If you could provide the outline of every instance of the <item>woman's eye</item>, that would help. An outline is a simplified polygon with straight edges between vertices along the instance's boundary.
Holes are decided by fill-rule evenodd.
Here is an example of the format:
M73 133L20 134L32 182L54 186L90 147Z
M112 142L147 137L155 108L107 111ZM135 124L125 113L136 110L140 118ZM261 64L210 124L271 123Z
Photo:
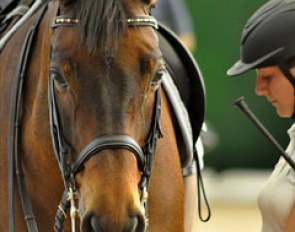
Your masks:
M54 81L56 85L60 88L66 89L70 86L69 85L65 78L62 74L55 70L51 70L50 73L51 77Z
M161 69L157 70L152 81L151 85L154 86L159 85L161 81L163 76L166 72L166 69Z

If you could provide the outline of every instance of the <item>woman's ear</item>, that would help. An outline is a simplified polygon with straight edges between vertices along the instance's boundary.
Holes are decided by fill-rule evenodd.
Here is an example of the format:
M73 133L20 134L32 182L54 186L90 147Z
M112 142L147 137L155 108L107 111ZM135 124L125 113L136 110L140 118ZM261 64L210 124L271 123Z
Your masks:
M291 67L290 70L290 71L294 78L295 78L295 65Z

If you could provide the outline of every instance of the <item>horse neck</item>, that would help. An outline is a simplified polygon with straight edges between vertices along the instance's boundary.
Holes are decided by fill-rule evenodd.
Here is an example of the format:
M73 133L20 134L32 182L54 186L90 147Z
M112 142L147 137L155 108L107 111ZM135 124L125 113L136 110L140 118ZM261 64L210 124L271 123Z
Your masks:
M22 107L21 132L21 137L18 146L19 154L21 155L26 182L31 200L34 199L33 206L35 215L39 216L40 207L34 202L42 203L42 198L57 205L60 196L48 196L44 193L38 191L43 189L50 193L49 185L59 187L57 183L52 184L54 177L53 172L59 174L59 170L50 167L53 163L57 166L53 156L51 145L48 122L47 109L47 79L49 62L50 24L55 11L54 6L50 5L42 20L33 43L27 66L27 71L24 78L24 83ZM7 123L0 123L0 175L1 179L0 184L0 205L4 210L0 210L0 216L1 220L0 227L0 231L8 231L7 223L1 223L8 220L8 179L7 175L8 171L7 164L8 157L9 129L9 124L13 123L9 117L11 107L13 107L11 99L13 91L13 82L24 40L30 27L36 20L41 11L39 11L34 15L18 29L5 46L0 55L1 70L0 73L0 95L1 103L0 120ZM25 231L26 229L23 219L20 200L16 185L15 187L15 199L16 231ZM49 224L47 215L40 215L46 218L45 224ZM52 231L52 223L50 229L41 231ZM46 166L43 160L49 161ZM41 181L36 183L37 176ZM54 214L54 209L49 214ZM50 158L46 160L46 155ZM48 176L52 178L48 181ZM62 183L60 188L62 192ZM54 198L55 202L51 200ZM43 174L47 172L47 175ZM47 188L42 187L47 186Z
M38 221L43 229L43 225L47 225L51 228L47 231L52 231L52 225L54 221L55 207L52 207L58 205L63 189L63 185L58 166L54 155L49 126L48 99L48 83L49 69L50 49L51 27L52 20L55 16L57 10L54 2L48 8L40 23L36 36L34 40L27 66L27 73L25 76L25 84L24 91L22 120L21 143L21 153L23 161L23 167L27 182L28 190L30 198L33 199L32 203L35 215L38 215ZM54 191L51 190L54 185Z
M22 148L24 159L31 165L28 165L28 172L32 173L33 178L37 178L36 183L40 183L40 179L45 178L49 185L50 183L50 178L55 181L55 175L48 175L48 171L55 173L60 177L58 167L55 158L52 145L49 127L48 98L48 82L49 70L50 50L51 28L52 18L56 16L57 7L55 1L49 5L48 8L40 23L39 28L34 41L27 67L27 74L25 78L24 101L23 106L22 125ZM34 170L41 174L40 176L34 174Z
M51 152L50 145L49 147L50 141L49 121L48 112L48 85L50 46L51 31L50 26L52 18L50 15L52 9L50 6L40 23L38 30L31 49L27 67L27 74L25 77L25 83L23 103L25 109L22 116L24 148L27 143L31 151L33 147L29 144L31 143L39 152ZM34 141L39 141L35 145ZM29 141L25 141L27 137Z
M149 194L150 196L149 200L150 218L150 231L171 231L183 232L184 214L184 187L179 151L177 145L175 127L173 124L173 112L171 108L166 95L162 89L161 125L163 136L163 138L159 139L158 142L154 165L152 175ZM172 197L168 197L171 193L176 195ZM167 209L174 209L169 211L169 215L167 215ZM164 217L167 220L163 220Z

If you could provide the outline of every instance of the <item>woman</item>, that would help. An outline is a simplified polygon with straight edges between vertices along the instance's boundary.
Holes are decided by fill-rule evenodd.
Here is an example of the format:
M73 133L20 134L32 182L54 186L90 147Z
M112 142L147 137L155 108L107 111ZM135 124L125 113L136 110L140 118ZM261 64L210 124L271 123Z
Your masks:
M263 5L259 10L254 13L247 23L242 34L240 59L232 68L228 70L227 74L233 76L241 74L252 69L257 69L256 92L258 96L265 96L270 103L275 107L278 115L283 118L295 118L295 34L295 0L272 0ZM262 232L295 232L295 170L281 157L268 180L259 195L258 202L262 217ZM295 162L295 124L288 131L290 138L290 143L286 152Z

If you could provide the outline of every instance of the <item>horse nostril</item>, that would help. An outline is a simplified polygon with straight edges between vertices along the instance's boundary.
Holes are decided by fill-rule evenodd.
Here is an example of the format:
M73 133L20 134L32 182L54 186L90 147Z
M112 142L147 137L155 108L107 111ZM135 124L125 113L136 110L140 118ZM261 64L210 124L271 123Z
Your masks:
M84 217L82 224L82 231L85 232L99 232L106 231L103 226L100 219L95 213L92 213Z
M131 217L129 223L127 227L128 228L123 231L125 232L144 232L145 230L145 221L143 216L142 215L139 215Z
M89 213L83 218L82 223L81 231L86 232L107 232L105 231L114 232L144 232L145 230L145 220L143 216L139 214L131 217L127 219L129 221L122 222L124 221L118 222L116 222L111 219L107 220L107 218L101 217L94 213Z

